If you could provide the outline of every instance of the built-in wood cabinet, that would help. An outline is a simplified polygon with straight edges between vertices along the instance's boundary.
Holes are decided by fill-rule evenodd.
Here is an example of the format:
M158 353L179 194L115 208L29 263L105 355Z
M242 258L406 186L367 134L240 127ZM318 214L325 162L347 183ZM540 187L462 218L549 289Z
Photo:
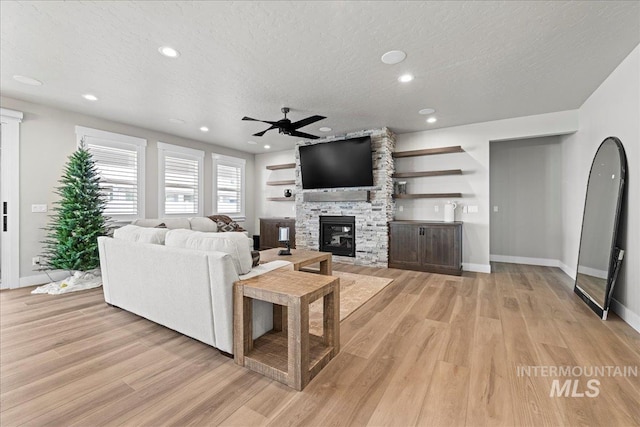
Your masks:
M418 221L391 221L389 225L389 256L388 267L394 268L424 271L446 274L461 275L462 269L462 222Z
M280 227L289 227L290 244L291 248L295 248L295 218L260 218L260 250L264 250L274 248L281 246L278 240L278 231Z

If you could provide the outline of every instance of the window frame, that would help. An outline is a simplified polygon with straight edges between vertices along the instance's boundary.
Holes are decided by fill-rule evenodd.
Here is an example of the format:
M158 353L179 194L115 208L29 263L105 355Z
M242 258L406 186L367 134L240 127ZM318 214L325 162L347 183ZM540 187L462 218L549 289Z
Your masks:
M212 176L213 186L212 211L216 214L226 215L235 220L241 222L246 221L246 159L214 153L212 153L213 167ZM218 212L218 208L217 204L218 200L218 165L222 165L234 167L238 167L241 171L240 202L240 212L234 214L222 213Z
M204 151L158 141L157 145L158 153L158 207L159 217L175 218L188 216L189 217L204 216L204 161L205 153ZM198 204L196 213L188 213L166 214L166 193L165 160L168 154L170 157L191 160L196 160L198 163Z
M146 157L146 152L147 140L143 138L80 126L75 126L77 142L77 148L81 147L83 141L88 137L96 141L86 141L89 143L106 147L135 151L137 156L137 172L136 176L137 182L137 213L133 215L127 214L109 214L108 216L115 222L125 222L145 218L145 199L146 193L145 189Z

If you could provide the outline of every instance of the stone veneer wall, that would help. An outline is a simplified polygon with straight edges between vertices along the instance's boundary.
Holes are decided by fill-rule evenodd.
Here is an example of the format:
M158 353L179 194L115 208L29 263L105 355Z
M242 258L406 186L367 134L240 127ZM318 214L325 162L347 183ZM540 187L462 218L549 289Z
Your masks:
M394 211L393 186L392 176L394 172L394 162L392 156L395 146L395 135L388 128L356 132L341 136L301 142L295 147L296 173L295 193L296 201L296 248L318 250L319 246L319 215L355 216L356 230L356 257L333 256L333 261L367 266L388 267L388 222L392 220ZM373 187L363 187L343 189L303 190L300 169L299 146L330 142L359 137L371 135L373 163ZM346 192L354 190L371 190L370 202L359 201L325 202L303 202L303 192Z

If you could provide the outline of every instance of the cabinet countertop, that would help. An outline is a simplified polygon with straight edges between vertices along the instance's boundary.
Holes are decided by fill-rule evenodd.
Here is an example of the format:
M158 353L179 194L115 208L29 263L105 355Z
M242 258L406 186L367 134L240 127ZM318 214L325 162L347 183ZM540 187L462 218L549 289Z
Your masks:
M431 220L395 220L388 222L391 224L413 224L442 225L461 225L464 223L461 221L447 222L443 221Z

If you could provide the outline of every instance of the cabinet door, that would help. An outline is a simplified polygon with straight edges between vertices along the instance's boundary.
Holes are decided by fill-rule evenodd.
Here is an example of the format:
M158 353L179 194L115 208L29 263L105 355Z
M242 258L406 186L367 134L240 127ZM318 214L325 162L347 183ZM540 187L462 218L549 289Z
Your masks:
M389 251L389 267L394 268L406 268L419 269L421 262L421 257L419 249L419 242L421 239L419 226L411 224L398 224L390 223Z
M278 230L276 226L276 221L268 220L260 219L260 249L262 250L274 248L278 246Z
M295 219L284 219L277 222L275 226L276 237L279 233L278 229L281 227L289 227L289 233L290 247L294 249L296 248L295 241ZM285 245L278 242L276 242L278 246L283 246Z
M292 248L295 248L295 220L291 219L260 219L260 250L264 250L274 248L281 246L278 240L279 236L279 227L289 227L290 231L290 243Z
M423 239L421 240L422 247L420 251L423 257L422 261L424 266L442 267L447 268L458 269L460 261L459 258L459 249L457 245L457 227L448 227L437 226L433 227L425 227Z

